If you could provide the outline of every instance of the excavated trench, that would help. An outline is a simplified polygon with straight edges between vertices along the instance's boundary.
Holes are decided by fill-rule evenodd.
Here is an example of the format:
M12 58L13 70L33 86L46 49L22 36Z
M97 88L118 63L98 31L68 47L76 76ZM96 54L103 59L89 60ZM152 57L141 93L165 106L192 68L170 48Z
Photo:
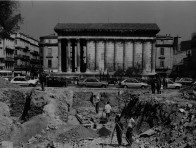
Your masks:
M186 147L196 147L196 133L195 126L196 121L195 116L196 112L195 108L196 106L195 102L189 102L183 98L181 96L178 92L173 95L153 95L148 92L140 92L126 91L120 95L116 92L100 92L101 99L100 108L102 108L107 101L110 101L113 109L113 113L111 118L113 119L117 113L121 113L122 120L126 130L128 119L132 117L136 120L136 125L134 129L135 141L140 145L152 147L178 147L182 146ZM87 118L91 118L92 116L96 116L94 109L90 101L90 97L92 94L92 92L76 92L75 95L73 106L75 108L82 114ZM98 123L99 119L94 120Z

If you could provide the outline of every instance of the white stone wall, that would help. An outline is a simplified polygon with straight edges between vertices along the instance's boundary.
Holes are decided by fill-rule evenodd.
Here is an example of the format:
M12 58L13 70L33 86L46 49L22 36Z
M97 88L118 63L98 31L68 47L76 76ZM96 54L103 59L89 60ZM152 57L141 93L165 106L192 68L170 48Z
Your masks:
M46 58L48 54L48 47L46 46L42 49L44 50L43 53L44 58L43 59L43 65L45 69L48 69L48 60L52 60L52 67L50 69L59 69L58 68L58 57L57 59L58 55L58 46L50 46L50 47L52 50L52 58Z
M133 67L133 42L129 41L128 40L125 44L125 69L130 68L128 67Z
M107 60L105 61L107 61L106 66L108 71L113 71L114 69L114 42L112 41L107 41L106 48L107 49L106 52L106 56Z
M123 42L118 42L120 41L116 42L116 54L115 55L116 59L115 64L116 62L116 70L119 69L123 69Z

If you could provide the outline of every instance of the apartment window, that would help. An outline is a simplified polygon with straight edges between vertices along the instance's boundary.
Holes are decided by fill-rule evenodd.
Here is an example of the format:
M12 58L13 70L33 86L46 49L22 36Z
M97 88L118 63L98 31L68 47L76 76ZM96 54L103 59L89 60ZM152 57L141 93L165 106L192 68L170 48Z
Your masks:
M52 60L48 60L48 68L51 68L52 66Z
M160 62L160 67L164 67L164 61L162 59Z
M160 55L164 55L164 48L161 48L160 53Z
M52 56L52 48L48 47L48 56Z

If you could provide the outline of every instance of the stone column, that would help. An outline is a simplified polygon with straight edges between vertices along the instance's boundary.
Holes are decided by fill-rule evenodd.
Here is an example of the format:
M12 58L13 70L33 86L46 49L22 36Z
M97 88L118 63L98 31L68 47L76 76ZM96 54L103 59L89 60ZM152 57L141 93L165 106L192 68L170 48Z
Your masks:
M98 64L99 64L98 57L98 50L97 52L98 48L98 44L96 40L95 41L95 71L96 71L100 70L97 68L99 67Z
M106 57L107 49L107 40L105 40L104 43L104 71L107 72L107 55Z
M133 67L135 67L135 41L133 41Z
M80 72L80 40L78 38L77 43L77 59L76 57L77 61L77 72Z
M142 74L145 74L146 72L146 57L145 52L148 52L146 51L145 50L145 43L143 40L142 45Z
M117 51L116 47L117 49L116 44L116 40L114 40L114 72L116 69L116 49Z
M152 44L152 53L151 51L152 55L151 57L152 57L151 63L152 61L151 65L152 63L151 68L151 72L153 73L157 73L155 72L156 66L156 48L155 41L153 41Z
M61 41L62 40L58 39L58 72L62 72L62 68L61 59Z
M89 40L87 40L86 49L86 72L87 72L91 71L89 69L89 43L88 45Z
M125 49L126 39L123 43L123 69L125 72L125 59L126 47Z
M67 68L67 72L71 72L71 59L70 55L71 47L71 41L72 40L68 39L68 46L66 54L67 55L66 60Z

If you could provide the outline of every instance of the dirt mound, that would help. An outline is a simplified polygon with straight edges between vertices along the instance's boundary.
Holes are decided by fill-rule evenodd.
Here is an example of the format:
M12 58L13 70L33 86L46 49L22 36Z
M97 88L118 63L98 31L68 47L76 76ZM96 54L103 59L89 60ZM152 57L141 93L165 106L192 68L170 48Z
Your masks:
M21 86L10 83L10 81L6 80L5 79L0 77L0 88L17 88Z
M112 132L105 127L101 127L103 128L99 129L97 133L98 133L100 137L106 137L110 135L111 133Z
M6 103L0 102L0 115L5 116L10 116L10 113L8 105Z
M17 146L22 143L27 143L30 138L31 140L31 138L36 136L37 134L41 134L42 130L45 130L48 124L48 122L47 118L41 115L39 116L33 117L32 119L22 124L18 127L13 130L13 132L11 132L11 136L10 141L12 141L13 142L15 146Z
M71 130L68 131L59 135L58 141L67 141L80 142L78 141L83 140L91 138L97 138L98 136L96 132L91 129L85 128L84 126L80 125L76 127L71 129Z
M10 118L3 116L0 115L0 142L3 140L7 139L7 138L9 134L12 130L12 120Z

